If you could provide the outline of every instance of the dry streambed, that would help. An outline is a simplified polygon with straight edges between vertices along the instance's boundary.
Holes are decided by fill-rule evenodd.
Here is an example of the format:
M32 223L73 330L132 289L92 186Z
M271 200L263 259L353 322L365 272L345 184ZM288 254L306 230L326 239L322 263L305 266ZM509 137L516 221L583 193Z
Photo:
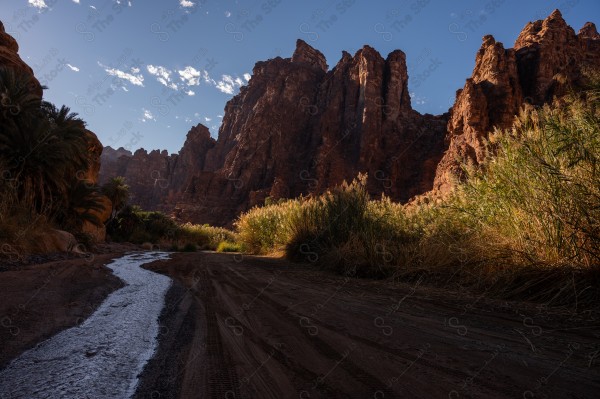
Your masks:
M139 374L156 349L159 330L158 317L164 305L165 294L171 285L170 278L139 268L143 264L169 257L167 253L149 252L125 255L106 266L113 270L114 274L125 282L126 286L112 293L90 317L80 325L63 331L13 360L0 374L0 394L2 399L17 398L130 398L136 389Z

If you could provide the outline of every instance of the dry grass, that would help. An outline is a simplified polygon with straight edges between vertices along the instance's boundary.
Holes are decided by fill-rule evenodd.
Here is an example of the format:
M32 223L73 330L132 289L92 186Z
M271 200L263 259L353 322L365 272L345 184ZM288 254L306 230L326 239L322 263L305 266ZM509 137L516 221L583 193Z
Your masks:
M422 279L442 286L486 292L490 296L530 300L552 305L597 306L600 293L600 123L597 91L588 91L562 100L560 106L523 110L511 131L497 131L491 136L489 161L478 170L467 170L468 180L461 184L444 202L405 206L393 203L389 199L371 200L366 191L366 176L360 176L353 182L334 189L317 198L292 200L285 203L253 209L241 216L236 225L240 240L247 252L267 253L284 249L287 256L294 260L313 262L343 274L374 277L389 277L405 280Z

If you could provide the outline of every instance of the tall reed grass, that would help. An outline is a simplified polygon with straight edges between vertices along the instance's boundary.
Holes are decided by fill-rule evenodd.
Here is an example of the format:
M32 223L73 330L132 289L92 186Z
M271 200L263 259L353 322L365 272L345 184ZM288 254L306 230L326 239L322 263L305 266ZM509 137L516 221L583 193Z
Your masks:
M467 179L441 201L420 201L411 205L396 204L387 198L371 200L366 190L367 176L363 175L316 198L302 198L279 204L255 208L240 216L236 224L239 238L246 251L257 253L284 251L289 259L311 262L347 275L396 278L407 280L419 278L459 289L467 288L484 291L494 296L525 299L554 304L592 304L600 298L600 113L598 90L590 90L564 98L550 107L523 109L511 130L496 131L490 136L488 161L476 169L465 167Z

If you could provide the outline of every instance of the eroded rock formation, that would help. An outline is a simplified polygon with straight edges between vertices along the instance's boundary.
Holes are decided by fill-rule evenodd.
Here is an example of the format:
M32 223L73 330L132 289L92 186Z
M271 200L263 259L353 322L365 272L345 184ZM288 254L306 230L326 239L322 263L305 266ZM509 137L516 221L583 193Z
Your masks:
M256 63L250 82L226 104L224 117L217 141L211 139L206 128L200 125L191 130L179 155L139 150L134 154L121 153L117 158L112 148L104 153L101 176L124 175L132 187L137 202L151 209L174 210L175 216L182 220L226 226L241 212L264 201L268 197L275 199L322 192L344 180L352 180L360 171L369 173L368 189L375 197L384 194L404 203L414 196L433 190L443 194L450 189L464 162L479 164L485 157L485 141L493 128L508 128L525 102L538 106L567 91L569 86L578 84L582 69L588 66L600 68L600 36L592 23L586 24L577 35L565 22L557 10L545 20L528 23L511 50L490 36L485 36L476 57L473 73L456 96L456 102L448 114L438 116L422 115L411 108L405 54L397 49L385 58L368 45L352 55L344 51L339 62L330 70L322 53L299 39L292 58L278 58Z
M476 57L475 67L471 78L467 79L464 88L457 92L455 103L450 112L447 140L448 148L437 168L434 186L436 191L442 194L450 190L455 179L461 175L461 163L479 164L485 155L484 142L495 128L506 128L511 125L520 108L526 103L536 106L550 102L556 96L560 96L579 83L584 68L600 68L600 38L593 23L587 23L578 35L567 25L559 11L555 10L547 19L528 23L518 37L513 49L506 49L491 36L484 36L481 48Z
M42 95L42 88L39 82L35 77L32 69L21 58L18 53L19 49L17 41L9 34L5 30L3 23L0 20L0 65L10 67L27 73L31 78L28 88L30 92L37 94L41 99Z
M179 155L164 156L157 152L138 151L131 156L121 156L116 163L103 161L104 168L125 176L132 187L137 202L144 206L166 210L168 202L176 201L175 215L180 219L220 225L230 223L240 212L263 202L268 197L275 199L321 192L345 180L351 180L360 172L370 173L369 191L378 196L384 193L399 201L406 201L412 196L431 189L435 168L444 149L446 116L422 115L412 109L407 85L408 79L404 52L394 51L385 59L371 47L365 46L353 56L344 52L341 61L329 72L323 54L299 39L292 58L279 58L255 64L251 81L227 105L218 140L209 144L206 137L198 142L190 133ZM148 171L157 171L166 178L169 189L158 195L152 179L148 179ZM188 167L178 168L184 161ZM178 170L188 173L179 175Z

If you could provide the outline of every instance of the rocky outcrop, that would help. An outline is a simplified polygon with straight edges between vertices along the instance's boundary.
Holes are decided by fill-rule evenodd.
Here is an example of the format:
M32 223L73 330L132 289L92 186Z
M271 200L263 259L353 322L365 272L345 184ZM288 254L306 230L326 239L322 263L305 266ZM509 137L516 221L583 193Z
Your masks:
M81 228L81 232L90 235L96 242L103 242L106 238L106 227L104 224L110 217L112 208L112 204L109 198L102 195L98 195L98 201L104 208L100 210L90 210L80 209L78 212L91 214L101 225L97 225L84 218ZM75 177L83 181L84 183L90 185L98 185L99 173L101 165L101 156L103 152L103 147L101 143L93 132L86 130L86 138L88 142L89 166L87 170L83 171Z
M531 22L527 24L515 42L514 48L516 52L520 81L524 95L530 103L538 105L551 101L552 96L563 94L565 88L580 77L581 63L584 57L579 40L573 29L567 25L559 11L555 10L549 17L542 21Z
M34 233L34 236L29 237L31 248L33 254L39 254L59 252L65 252L79 254L83 254L85 249L83 246L79 245L75 237L71 233L61 230L51 229L40 233Z
M567 25L559 11L555 10L548 18L527 24L515 42L514 48L507 50L491 36L485 36L480 50L477 55L472 77L467 80L463 89L457 92L455 103L450 112L447 141L448 149L437 167L434 186L437 193L444 194L450 190L456 178L461 178L461 165L465 163L478 165L486 155L484 143L494 128L506 128L510 126L523 104L541 105L552 101L553 97L565 94L569 88L577 85L582 76L582 68L590 67L599 68L600 39L592 23L587 23L578 35Z
M600 35L598 32L594 23L588 22L579 30L578 37L581 48L583 52L584 62L583 68L593 68L596 66L600 65Z
M208 143L208 133L199 140L189 133L179 156L152 156L143 152L118 158L117 167L103 159L103 168L120 171L118 165L128 164L122 171L140 204L156 209L167 209L166 203L176 202L175 215L182 220L221 225L230 223L240 212L264 202L267 197L275 199L320 193L345 180L351 180L360 172L370 173L368 187L373 195L386 194L399 201L406 201L412 196L431 189L436 165L444 149L446 116L422 115L411 109L405 54L396 50L384 58L373 48L366 46L352 56L345 52L337 65L328 72L324 55L299 39L292 58L277 58L255 64L251 81L226 105L224 119L216 142ZM155 190L142 183L149 170L165 171L169 188L166 202L143 202ZM136 163L146 162L145 167L136 167ZM178 170L187 172L179 177Z
M546 20L529 23L518 38L513 49L507 49L491 36L485 36L476 57L473 73L456 96L456 102L448 114L438 116L422 115L411 108L405 54L397 49L385 58L367 45L352 55L344 51L340 60L330 71L322 53L298 39L292 58L278 58L256 63L250 83L226 104L223 122L216 141L211 139L206 128L198 126L191 131L179 155L140 151L133 154L122 154L113 162L103 162L103 169L126 177L140 204L169 211L175 202L174 215L181 220L227 226L240 212L264 202L267 197L274 199L321 193L345 180L351 180L360 172L368 172L367 188L373 196L386 195L397 201L406 202L412 197L434 190L439 193L448 192L465 162L477 165L487 157L485 143L492 129L509 127L525 102L540 106L579 82L584 65L600 67L599 36L593 24L586 24L577 36L556 10ZM155 181L147 178L149 171L164 178L169 189L157 194Z
M38 97L40 101L42 100L43 90L39 82L35 77L32 68L23 61L18 54L19 48L17 41L5 31L4 24L0 21L0 67L13 69L19 73L19 76L24 76L27 84L27 91ZM78 171L74 178L87 184L94 185L98 183L98 176L100 169L100 160L103 148L101 143L93 132L86 130L87 150L89 158L89 164L87 169ZM99 227L85 220L82 226L82 231L91 235L98 241L103 241L105 238L105 229L103 225ZM61 240L66 242L71 239L64 239L65 235L70 233L61 232L60 234L54 234L56 237L43 242L40 247L41 251L48 250ZM110 201L105 197L101 196L99 200L105 205L108 211L98 212L93 212L101 223L106 221L110 212ZM2 98L3 102L8 101L12 101L8 98ZM64 250L64 245L58 249ZM67 176L64 178L71 178L71 176ZM47 243L48 247L44 247ZM83 212L86 210L79 210Z
M206 156L215 144L215 140L211 138L208 128L200 124L191 129L187 134L187 138L179 154L169 154L165 151L154 150L149 152L143 149L139 149L133 153L122 148L116 150L107 146L102 153L99 184L104 184L111 178L117 176L123 176L130 187L131 202L141 206L145 209L157 209L169 211L173 208L169 206L175 198L181 195L192 175L204 169Z
M20 57L18 53L19 49L17 41L10 35L6 32L3 24L0 20L0 66L7 66L27 73L31 78L27 89L41 98L43 93L42 88L39 82L35 77L33 71Z

